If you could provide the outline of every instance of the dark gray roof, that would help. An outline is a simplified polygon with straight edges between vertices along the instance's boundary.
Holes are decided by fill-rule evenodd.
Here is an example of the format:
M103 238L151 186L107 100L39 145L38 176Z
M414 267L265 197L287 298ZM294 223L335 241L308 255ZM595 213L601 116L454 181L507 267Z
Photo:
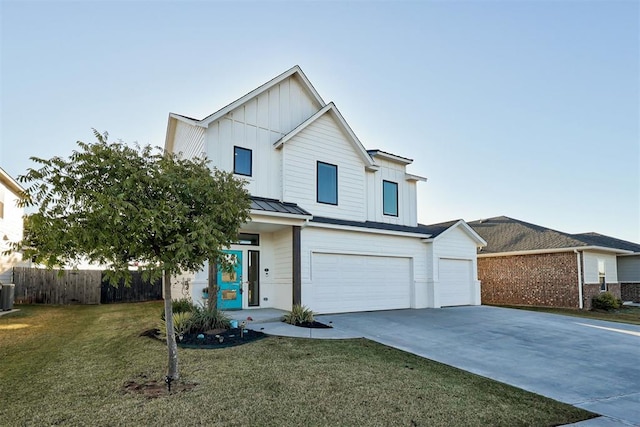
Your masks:
M588 233L574 234L575 237L583 241L588 242L595 246L600 246L626 250L636 252L640 252L640 244L635 243L615 238L597 233L593 232Z
M613 240L619 240L611 238L606 242L602 239L598 240L592 236L578 235L573 235L504 216L474 221L468 223L487 243L486 247L482 249L482 253L497 253L521 251L569 248L576 248L592 246L600 246L620 250L630 250L618 244L614 244ZM639 246L629 242L624 243Z
M300 207L294 203L282 202L278 200L260 197L251 196L251 209L268 212L273 212L306 216L312 216L309 212Z
M461 220L453 220L451 221L428 225L418 224L418 228L419 227L429 233L433 239L436 237L460 221Z
M327 224L339 225L375 229L411 233L424 234L426 239L430 233L426 228L426 226L420 226L415 227L398 225L371 221L355 221L315 216L311 221L312 222Z

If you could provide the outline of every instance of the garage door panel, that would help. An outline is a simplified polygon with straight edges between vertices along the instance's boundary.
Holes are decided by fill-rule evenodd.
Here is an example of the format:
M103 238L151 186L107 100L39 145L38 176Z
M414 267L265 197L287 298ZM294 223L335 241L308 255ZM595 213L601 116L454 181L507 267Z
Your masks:
M473 293L472 260L448 259L440 259L439 266L439 293L441 306L448 306L469 305L473 304Z
M409 258L383 257L363 255L354 255L319 253L314 253L312 257L312 265L313 301L311 305L314 310L321 313L363 311L405 308L410 307L411 263Z

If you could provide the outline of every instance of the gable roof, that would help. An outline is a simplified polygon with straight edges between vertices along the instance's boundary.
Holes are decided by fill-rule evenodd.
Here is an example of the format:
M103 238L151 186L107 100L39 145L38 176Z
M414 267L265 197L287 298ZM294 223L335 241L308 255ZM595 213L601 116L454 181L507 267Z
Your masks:
M16 195L19 195L25 191L22 186L4 170L5 169L0 168L0 182Z
M324 101L298 65L295 66L267 82L238 99L206 117L200 120L198 120L185 116L173 113L170 113L170 117L203 127L207 127L211 123L217 120L233 110L241 106L250 100L267 91L288 78L292 76L296 77L305 91L316 101L319 108L325 105Z
M483 254L527 253L556 252L560 250L589 249L601 250L619 253L629 253L630 251L615 245L603 244L591 238L587 238L562 232L522 221L504 216L468 222L469 224L481 237L487 241L487 246L481 250Z
M275 148L279 148L284 144L289 141L310 125L326 114L330 114L336 121L341 130L347 135L347 138L357 153L362 159L365 164L365 167L371 170L376 170L378 167L350 127L333 102L331 102L324 107L273 144Z
M462 219L457 220L454 220L445 222L428 225L418 224L419 227L423 229L431 235L430 240L436 240L450 232L454 229L459 228L475 241L478 247L484 246L488 243Z
M593 232L585 233L576 234L572 235L583 241L588 242L594 245L621 249L635 252L636 253L640 253L640 244L635 243L615 238L597 233Z

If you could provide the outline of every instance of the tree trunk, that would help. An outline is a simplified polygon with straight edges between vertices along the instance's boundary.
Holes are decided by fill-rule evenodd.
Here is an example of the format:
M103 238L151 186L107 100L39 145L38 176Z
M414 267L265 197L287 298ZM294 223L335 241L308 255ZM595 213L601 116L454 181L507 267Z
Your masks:
M178 359L177 346L174 330L172 306L171 287L171 276L169 272L165 271L164 274L164 307L166 323L168 358L168 363L167 380L170 382L179 379Z
M217 309L218 291L219 291L217 281L217 264L215 260L209 260L209 270L208 268L209 275L208 282L209 294L207 303L209 309Z

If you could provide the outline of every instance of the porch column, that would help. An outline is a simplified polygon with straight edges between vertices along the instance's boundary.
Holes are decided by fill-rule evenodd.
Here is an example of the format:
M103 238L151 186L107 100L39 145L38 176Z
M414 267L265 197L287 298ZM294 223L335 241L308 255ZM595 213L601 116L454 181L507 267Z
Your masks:
M301 304L301 226L292 226L292 250L293 254L292 261L293 262L292 269L293 276L292 291L292 301L295 306Z

